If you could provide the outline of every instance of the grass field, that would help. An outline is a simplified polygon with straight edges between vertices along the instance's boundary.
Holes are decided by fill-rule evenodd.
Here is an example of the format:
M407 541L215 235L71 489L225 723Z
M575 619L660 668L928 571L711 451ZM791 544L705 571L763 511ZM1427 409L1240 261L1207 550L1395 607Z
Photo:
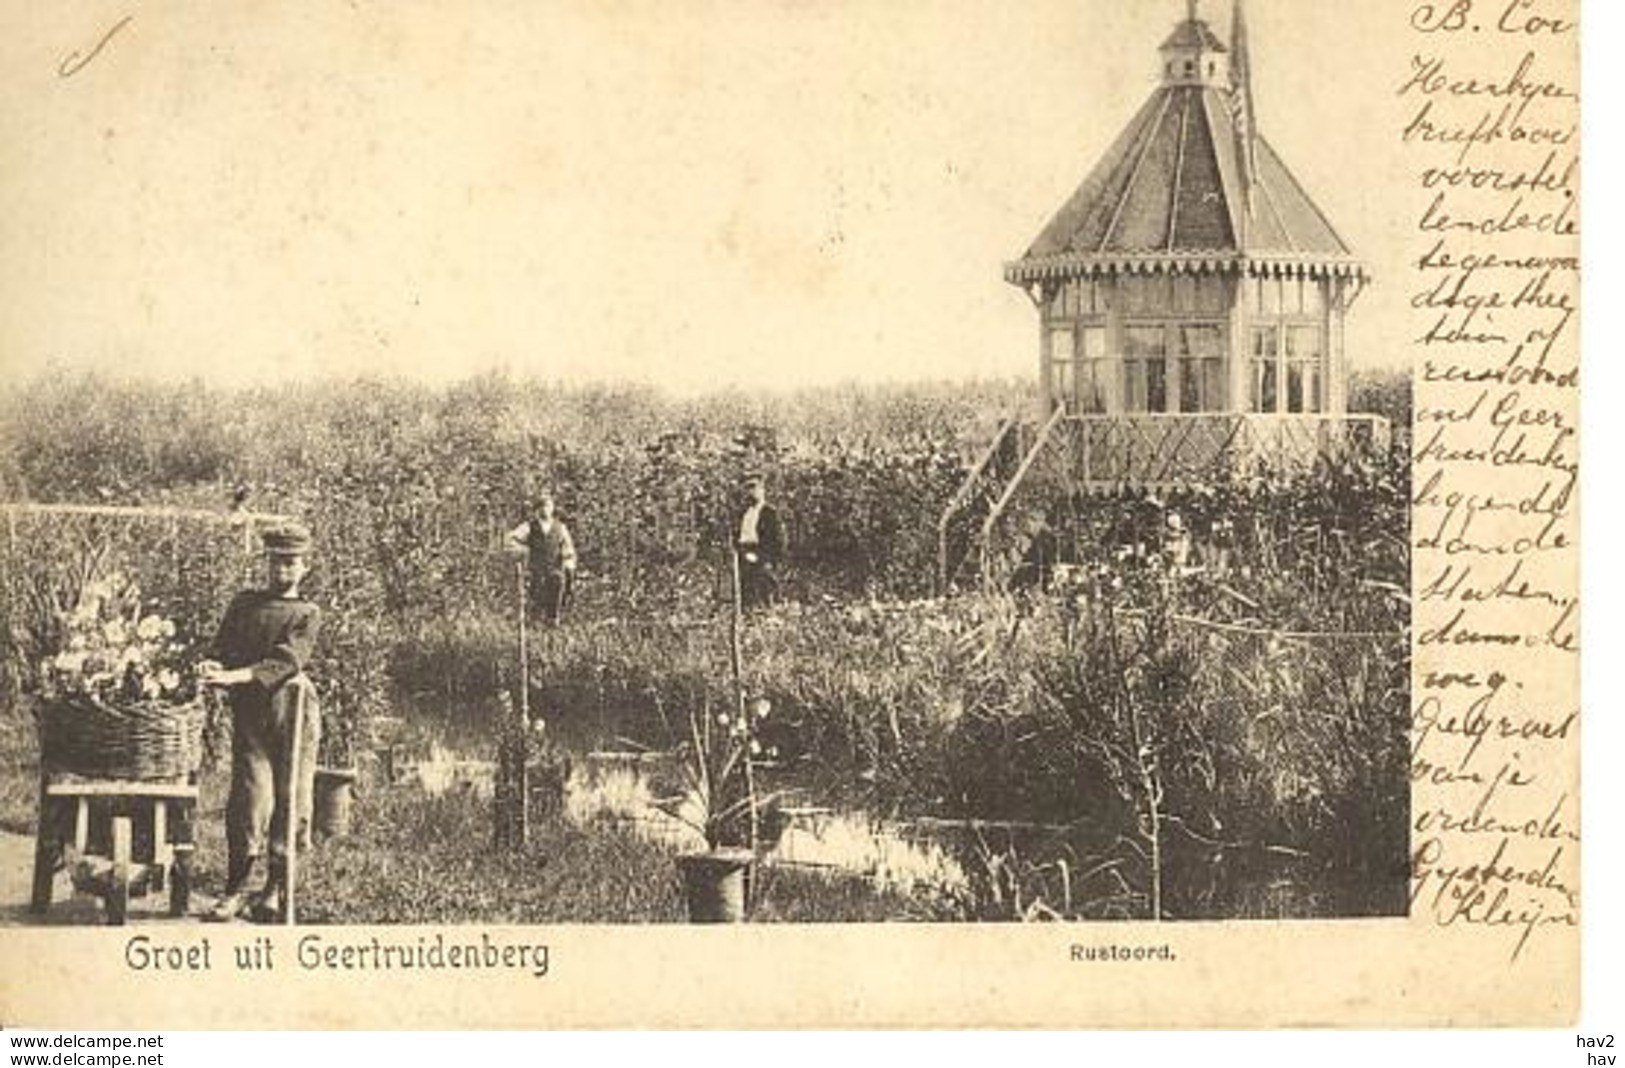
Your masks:
M1409 665L1406 465L1393 461L1268 483L1204 487L1162 502L1131 492L1076 501L1066 529L1081 581L1062 595L1003 594L929 600L937 517L998 413L1023 399L1020 387L1003 384L676 400L634 390L560 391L490 377L440 391L388 382L236 393L82 379L11 384L0 395L0 484L10 498L221 507L233 495L310 520L319 540L312 591L327 618L317 674L329 722L327 760L368 762L377 725L391 719L404 749L490 760L506 698L517 695L512 563L494 550L529 492L551 486L582 545L583 584L568 626L536 639L526 695L558 746L577 759L603 747L682 751L692 715L729 707L726 619L717 598L718 545L743 471L766 471L792 528L785 606L751 619L743 637L745 689L773 708L758 729L765 787L804 807L914 825L929 823L965 879L957 888L886 889L860 877L774 869L759 884L757 919L799 920L1388 914L1404 908ZM543 819L527 852L492 851L490 802L475 792L440 794L374 781L363 795L354 837L322 846L309 867L308 916L333 923L473 920L662 922L681 918L670 847L603 820ZM130 573L191 644L200 642L253 563L236 544L176 525L49 520L12 525L5 550L4 708L0 708L0 826L30 830L37 769L28 696L53 635L48 598L94 553ZM1203 539L1223 521L1234 533L1224 566L1172 582L1132 548L1168 508L1179 508ZM1360 388L1393 418L1407 418L1404 381L1371 380ZM218 872L218 805L205 822L204 874Z

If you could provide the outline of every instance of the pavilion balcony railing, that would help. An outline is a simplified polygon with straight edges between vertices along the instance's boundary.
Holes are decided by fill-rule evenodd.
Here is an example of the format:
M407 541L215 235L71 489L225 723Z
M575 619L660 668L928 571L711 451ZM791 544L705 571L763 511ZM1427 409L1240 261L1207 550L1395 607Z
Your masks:
M945 512L939 525L939 594L961 586L967 569L973 569L978 583L993 581L1020 515L1043 510L1043 502L1077 492L1130 486L1158 491L1267 475L1274 477L1312 472L1317 466L1358 456L1385 457L1393 445L1389 420L1373 415L1286 415L1239 413L1167 414L1135 413L1080 415L1057 410L1030 437L1009 421ZM969 539L950 540L949 533L968 518L977 526ZM991 462L1012 444L1019 448L1019 463Z
M1161 414L1125 413L1105 415L1067 415L1074 479L1087 489L1126 484L1151 487L1185 485L1259 473L1288 474L1310 471L1321 463L1333 463L1358 455L1385 455L1393 443L1389 421L1379 416L1348 414L1283 415L1247 413Z

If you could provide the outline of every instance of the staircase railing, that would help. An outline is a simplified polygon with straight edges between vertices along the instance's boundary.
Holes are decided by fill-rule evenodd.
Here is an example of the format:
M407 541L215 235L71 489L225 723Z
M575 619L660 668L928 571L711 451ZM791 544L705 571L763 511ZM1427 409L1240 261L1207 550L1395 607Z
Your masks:
M994 529L1030 471L1049 446L1056 427L1068 420L1065 407L1058 407L1043 425L1014 476L1010 479L982 525L980 544L980 562L981 580L985 584L989 581L991 573L991 548Z
M1019 426L1019 419L1012 415L1003 418L991 441L944 509L938 523L938 561L936 591L938 596L947 595L954 569L950 562L950 529L953 519L968 506L982 481L995 461L1001 454L1007 441Z

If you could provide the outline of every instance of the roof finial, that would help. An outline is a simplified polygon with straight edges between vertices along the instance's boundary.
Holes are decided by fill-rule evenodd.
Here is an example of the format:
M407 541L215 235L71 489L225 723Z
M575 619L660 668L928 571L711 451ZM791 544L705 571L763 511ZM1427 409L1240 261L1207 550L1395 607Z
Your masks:
M1194 22L1198 20L1198 0L1187 0L1187 21Z

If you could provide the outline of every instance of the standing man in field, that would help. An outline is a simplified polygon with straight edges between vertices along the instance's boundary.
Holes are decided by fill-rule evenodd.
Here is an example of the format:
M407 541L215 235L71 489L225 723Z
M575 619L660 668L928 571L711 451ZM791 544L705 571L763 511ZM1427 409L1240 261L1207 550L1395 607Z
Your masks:
M553 627L559 624L571 593L577 566L576 550L569 529L555 515L555 502L551 493L544 492L538 497L532 516L507 534L507 542L510 552L528 555L529 610L532 620L540 620Z
M230 602L214 643L213 658L199 665L200 681L227 691L232 717L232 779L226 815L228 859L226 890L208 918L231 921L246 911L256 920L276 920L285 906L282 894L288 874L288 821L294 818L298 848L308 847L320 722L313 687L303 673L313 654L319 625L319 609L301 595L301 584L309 569L310 533L302 525L290 524L263 533L267 581L265 588L241 592ZM269 854L265 887L250 900L247 895L258 861Z
M747 480L748 503L734 525L734 548L738 555L741 604L747 609L770 606L776 598L776 569L787 551L783 525L776 510L766 502L765 480L758 475Z

